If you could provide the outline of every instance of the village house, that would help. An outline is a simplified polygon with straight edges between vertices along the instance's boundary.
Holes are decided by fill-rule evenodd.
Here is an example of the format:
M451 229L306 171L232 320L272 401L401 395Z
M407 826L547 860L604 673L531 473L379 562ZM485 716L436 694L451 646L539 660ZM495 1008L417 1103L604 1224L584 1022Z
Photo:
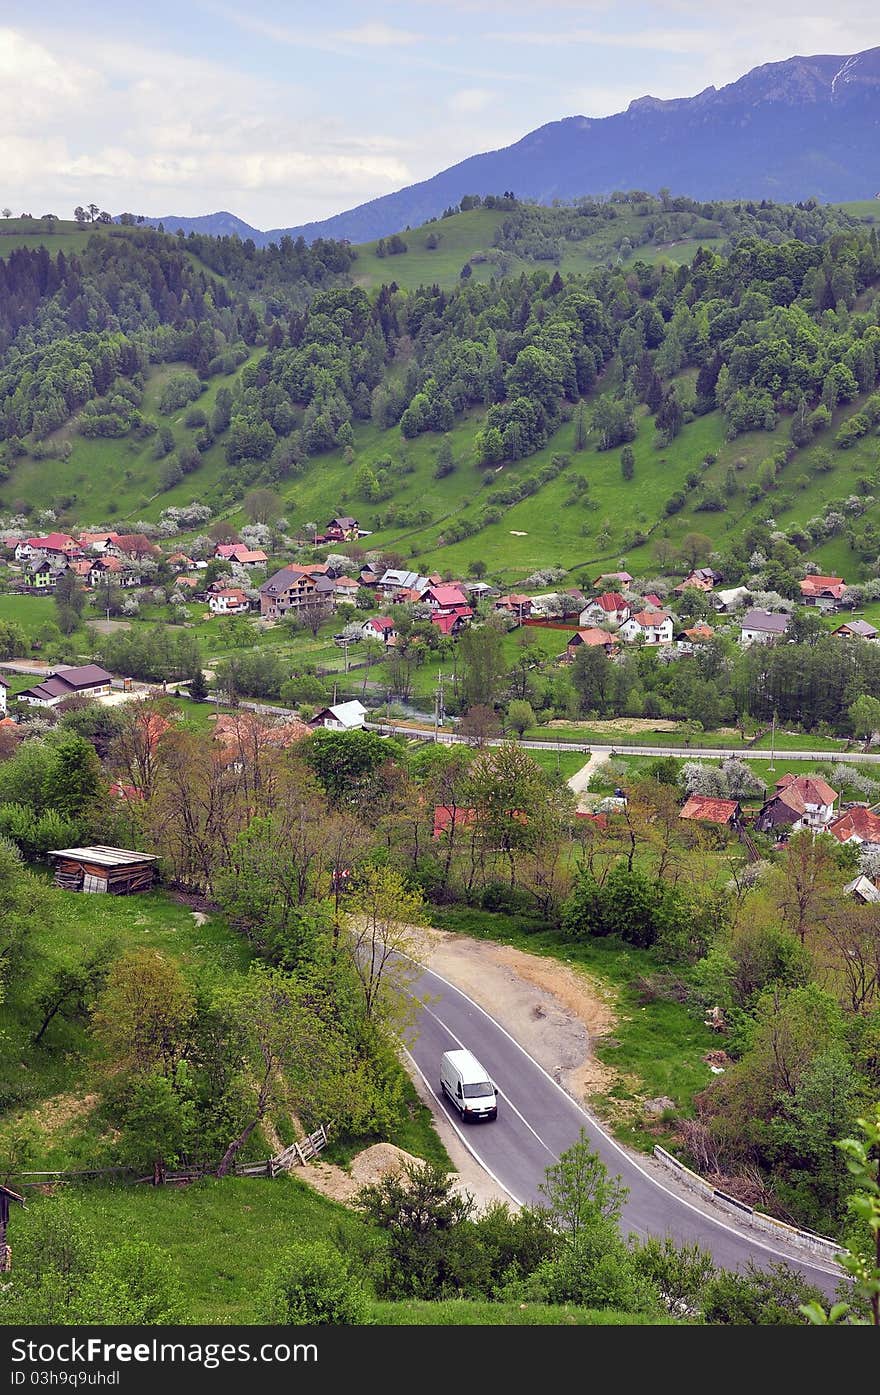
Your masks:
M466 592L471 599L480 599L498 595L498 588L484 581L470 581L461 583L461 589Z
M736 586L734 587L715 591L711 594L710 599L713 606L719 613L730 613L740 608L751 594L746 586Z
M264 565L268 562L267 554L261 549L251 549L241 542L231 544L220 544L215 548L214 557L219 560L226 560L245 567L260 566Z
M393 619L387 615L378 617L371 617L363 623L361 630L362 638L367 639L380 640L386 647L397 642L398 635Z
M839 795L820 777L815 775L799 776L788 774L776 782L774 795L764 804L755 821L756 831L770 833L782 833L795 832L805 828L823 830L827 828L834 816L833 806Z
M196 576L180 574L175 579L173 584L175 588L188 589L195 593L202 585L201 580Z
M828 825L827 831L843 844L854 844L869 851L880 851L880 817L867 807L856 806L843 812Z
M580 629L571 636L561 657L562 662L573 660L578 649L584 647L602 648L609 658L616 651L619 642L616 636L600 628L594 627Z
M747 645L753 643L770 643L785 637L790 623L790 616L785 613L776 613L757 608L748 611L741 620L740 644Z
M809 575L799 583L803 604L816 606L824 611L832 611L837 609L846 592L846 584L842 578L829 576Z
M121 535L117 534L105 547L105 552L118 557L136 561L159 556L159 549L143 534L135 534Z
M42 681L18 694L19 700L35 706L53 707L68 697L83 694L94 697L110 694L113 676L97 664L88 664L83 666L72 666L56 670Z
M468 607L469 602L457 584L440 584L429 586L422 595L422 602L435 610L453 610Z
M643 600L643 609L661 610L664 608L663 601L655 592L645 593Z
M676 633L675 640L677 649L684 654L693 653L696 646L710 640L714 635L714 630L705 623L699 622L692 626Z
M681 594L690 587L707 593L713 590L718 581L721 580L721 574L708 567L693 568L682 582L675 586L674 591Z
M344 575L332 578L333 584L332 588L333 594L337 599L354 603L360 588L358 581L350 577Z
M525 595L513 593L508 595L497 596L493 604L493 610L511 615L521 623L526 619L531 617L533 610L533 603L531 598Z
M359 570L357 579L360 586L369 589L374 589L377 585L385 569L373 563L367 563Z
M331 519L325 528L323 536L326 541L357 541L360 535L358 520L352 517L342 516Z
M742 812L740 804L737 800L692 794L685 802L678 815L681 819L698 821L737 829L742 821Z
M609 582L617 583L620 587L629 587L633 582L635 578L626 571L618 571L616 572L604 573L597 577L592 583L593 588L597 589L604 586Z
M579 626L583 628L610 623L621 625L629 618L632 612L629 604L619 592L606 592L593 599L581 612L579 618Z
M208 600L209 608L213 614L220 615L240 614L245 613L249 610L250 604L246 594L242 589L231 587L225 587L218 591L212 591L209 595Z
M255 762L264 751L272 749L281 750L287 749L311 735L311 728L304 722L297 718L271 722L251 712L240 710L230 714L218 714L210 718L213 724L212 737L218 744L224 766L240 772Z
M435 610L431 617L431 623L439 629L442 634L455 636L468 625L474 613L471 607L464 605L451 610Z
M322 564L292 564L278 571L260 586L260 613L263 618L279 619L291 611L297 612L315 599L317 577L322 576L329 583L331 595L333 583L326 576L326 566Z
M671 643L673 636L673 626L672 617L667 612L645 610L631 616L621 624L619 632L621 638L628 642L632 642L641 636L648 645L666 644Z
M67 570L68 564L64 557L57 557L51 561L47 558L33 560L26 568L22 577L23 584L30 589L39 590L50 590L54 588L60 576Z
M166 562L169 568L173 571L178 573L188 571L193 569L193 559L186 554L180 551L176 551L167 555Z
M323 728L340 731L363 729L367 709L356 699L323 708L312 717L308 724L311 729Z
M436 805L434 811L432 838L438 839L445 835L452 838L457 830L472 827L476 824L477 814L475 808L441 805Z
M80 532L78 540L81 547L93 553L102 554L111 543L115 542L117 536L116 532L92 532Z
M419 598L431 583L429 578L410 570L394 568L387 568L373 586L384 596L393 599L399 598L401 592L415 592Z
M877 629L868 622L860 619L856 619L845 622L833 630L831 634L844 638L857 638L871 642L876 641L879 633Z
M86 558L75 558L67 564L67 569L88 585L91 571L94 564L93 560Z
M68 535L56 532L42 537L33 537L19 542L15 549L15 559L20 562L29 561L36 554L43 554L47 559L60 558L70 558L81 555L80 545Z
M107 555L98 558L89 565L88 577L90 586L95 587L105 580L124 587L129 587L135 585L138 579L131 567L115 556Z

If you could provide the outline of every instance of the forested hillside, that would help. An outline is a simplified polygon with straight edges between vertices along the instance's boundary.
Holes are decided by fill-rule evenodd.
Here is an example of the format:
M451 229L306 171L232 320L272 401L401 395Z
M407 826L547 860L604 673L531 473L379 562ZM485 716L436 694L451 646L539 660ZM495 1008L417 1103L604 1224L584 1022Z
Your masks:
M344 504L383 542L407 554L467 561L456 547L480 532L483 549L509 543L511 563L572 565L639 549L696 527L711 539L781 515L796 548L846 536L850 560L875 553L870 515L880 353L875 291L880 265L876 232L844 211L816 206L714 205L638 194L564 209L537 209L510 199L476 200L421 230L365 248L283 241L262 251L235 238L171 237L140 228L103 230L75 254L17 247L0 264L2 495L9 514L40 506L74 522L108 517L107 483L117 479L114 507L133 523L193 498L229 513L256 482L279 488L294 525ZM458 273L403 290L408 259L443 258L446 238L454 240ZM679 242L690 258L679 266L656 254L663 240ZM842 521L817 537L807 525L830 510ZM623 468L613 451L631 445L634 459ZM467 219L478 241L467 244Z

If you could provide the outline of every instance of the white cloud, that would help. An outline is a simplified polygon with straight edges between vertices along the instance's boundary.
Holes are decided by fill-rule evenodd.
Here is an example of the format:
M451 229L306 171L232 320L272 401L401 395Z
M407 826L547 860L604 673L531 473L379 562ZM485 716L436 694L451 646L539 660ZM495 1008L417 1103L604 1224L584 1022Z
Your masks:
M474 114L485 110L495 99L495 94L487 88L464 88L454 93L448 98L447 105L452 112L461 115Z
M525 45L532 47L568 47L572 45L602 47L617 47L632 51L641 49L671 53L702 53L715 42L716 35L706 29L647 29L618 32L579 28L563 31L541 30L519 31L502 31L486 34L485 38L494 43L503 42Z
M400 29L381 23L368 23L358 28L335 31L330 37L355 45L371 47L392 47L405 46L424 41L424 35Z

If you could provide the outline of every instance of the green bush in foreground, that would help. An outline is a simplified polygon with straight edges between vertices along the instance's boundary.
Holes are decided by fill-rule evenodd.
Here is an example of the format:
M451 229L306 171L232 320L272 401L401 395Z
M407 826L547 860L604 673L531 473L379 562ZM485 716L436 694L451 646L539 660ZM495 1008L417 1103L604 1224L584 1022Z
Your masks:
M327 1245L320 1243L311 1243L292 1247L284 1253L279 1263L269 1276L257 1300L258 1317L267 1323L283 1325L365 1325L369 1320L369 1306L366 1293L359 1281L351 1276L342 1257Z

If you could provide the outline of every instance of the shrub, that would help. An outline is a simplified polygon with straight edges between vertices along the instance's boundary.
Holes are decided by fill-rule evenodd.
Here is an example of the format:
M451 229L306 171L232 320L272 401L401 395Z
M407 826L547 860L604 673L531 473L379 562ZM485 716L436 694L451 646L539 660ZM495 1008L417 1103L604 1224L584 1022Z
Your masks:
M295 1246L286 1251L268 1278L257 1299L258 1316L266 1323L286 1326L309 1325L364 1325L368 1320L368 1302L366 1293L360 1282L351 1276L341 1255L326 1245L317 1242Z

